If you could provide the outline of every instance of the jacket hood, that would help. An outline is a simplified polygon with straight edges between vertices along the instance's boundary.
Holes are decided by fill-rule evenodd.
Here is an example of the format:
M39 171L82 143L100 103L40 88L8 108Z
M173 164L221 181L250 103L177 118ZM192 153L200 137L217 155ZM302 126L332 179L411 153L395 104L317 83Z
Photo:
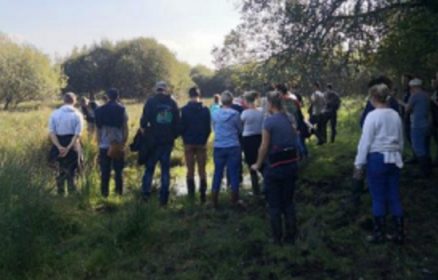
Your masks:
M77 110L74 106L70 105L63 105L59 110L63 112L77 112Z
M227 121L234 117L234 116L239 114L238 112L230 108L223 108L219 110L215 113L215 119L218 121Z

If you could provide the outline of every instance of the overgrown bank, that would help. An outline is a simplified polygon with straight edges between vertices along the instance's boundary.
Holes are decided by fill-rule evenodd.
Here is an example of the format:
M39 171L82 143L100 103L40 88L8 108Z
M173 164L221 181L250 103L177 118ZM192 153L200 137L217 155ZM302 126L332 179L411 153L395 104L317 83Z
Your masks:
M126 173L128 194L122 198L101 199L98 194L98 177L95 169L84 174L81 196L66 198L56 197L51 189L54 185L52 175L45 166L46 133L44 129L49 109L36 112L1 114L0 167L0 278L5 279L252 279L432 279L437 278L438 250L435 245L438 239L436 206L438 198L437 181L410 180L406 169L402 187L402 196L407 218L408 243L403 248L390 244L371 246L366 244L364 236L371 230L369 195L363 194L361 206L351 203L351 169L358 135L356 111L343 109L341 117L340 136L338 143L321 147L311 146L312 159L303 166L296 198L300 232L296 246L279 248L269 243L269 230L264 203L246 193L243 198L250 204L245 213L229 209L228 196L223 194L222 209L215 211L208 206L190 205L184 197L174 199L167 210L159 208L155 201L147 205L140 201L137 194L141 174L134 164L135 159L132 154L129 159L130 165ZM89 168L95 167L96 147L87 143L86 150ZM133 130L141 107L133 104L130 109ZM181 161L181 154L178 150L174 157L175 162ZM344 107L356 107L349 103Z

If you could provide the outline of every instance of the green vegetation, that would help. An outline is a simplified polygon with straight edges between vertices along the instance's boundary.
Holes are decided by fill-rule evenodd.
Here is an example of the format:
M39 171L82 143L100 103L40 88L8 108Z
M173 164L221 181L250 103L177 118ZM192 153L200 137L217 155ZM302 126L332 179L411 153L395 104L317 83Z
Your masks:
M65 78L59 66L52 65L50 59L40 51L28 45L19 45L0 33L0 104L4 104L4 110L9 109L10 105L16 106L24 101L46 100L52 98L58 94L65 84Z
M87 168L81 179L81 194L75 197L59 197L55 195L53 172L46 166L46 156L49 145L45 129L50 108L27 112L0 112L0 186L0 279L436 279L438 272L437 223L438 215L436 209L438 194L437 181L412 180L405 174L402 186L402 196L407 218L407 244L401 248L391 244L371 246L364 241L371 228L369 195L362 195L362 205L352 205L350 176L358 136L357 119L357 101L347 101L341 114L340 137L337 143L321 147L311 144L312 157L300 170L301 177L296 196L300 232L296 246L277 247L269 243L270 231L264 203L245 192L243 196L249 205L247 212L231 209L225 191L221 198L222 209L215 211L208 206L192 205L183 197L173 196L168 209L159 208L155 198L148 204L142 203L138 195L141 170L135 166L135 155L130 154L126 171L127 193L122 199L112 196L106 201L99 196L99 180L95 161L97 150L91 140L85 139ZM141 109L141 105L133 104L128 106L131 121L130 128L135 129ZM173 155L175 164L182 163L181 145ZM179 167L173 173L182 178L183 168Z

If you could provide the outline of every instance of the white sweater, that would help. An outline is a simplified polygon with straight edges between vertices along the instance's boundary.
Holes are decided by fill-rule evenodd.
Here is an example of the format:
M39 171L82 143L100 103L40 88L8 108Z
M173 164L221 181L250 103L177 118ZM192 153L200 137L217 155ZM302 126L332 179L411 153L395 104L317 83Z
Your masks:
M384 155L384 162L388 164L395 164L401 169L403 166L402 154L404 142L402 124L399 114L390 108L383 108L379 109L376 109L367 115L364 124L360 141L358 147L357 155L355 161L355 167L360 168L367 164L367 157L369 153L380 153Z

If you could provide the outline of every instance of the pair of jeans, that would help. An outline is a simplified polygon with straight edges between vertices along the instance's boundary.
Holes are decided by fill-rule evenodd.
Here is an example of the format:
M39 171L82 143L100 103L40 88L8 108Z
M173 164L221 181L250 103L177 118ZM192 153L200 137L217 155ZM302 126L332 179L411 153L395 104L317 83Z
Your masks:
M388 164L384 163L384 156L380 153L369 153L367 161L367 175L368 185L372 200L372 211L374 216L379 217L385 216L388 208L393 216L399 217L403 216L403 212L401 203L399 186L400 182L400 169L394 164Z
M429 158L430 156L430 132L429 127L418 127L420 128L411 127L411 135L412 147L416 156L419 158Z
M111 176L111 171L114 170L115 174L115 183L116 187L115 189L117 194L122 195L123 193L123 171L125 164L124 159L118 160L111 159L108 155L108 148L101 148L99 155L99 160L101 175L101 193L103 197L108 197L109 193L109 184Z
M240 183L241 161L241 149L238 145L237 147L221 148L214 148L214 163L215 167L212 185L213 192L219 192L222 182L225 167L230 181L232 192L238 192Z
M294 235L296 227L296 215L294 201L295 184L297 179L297 164L293 163L272 168L273 167L267 167L264 173L266 197L268 203L270 220L274 238L280 240L283 235L283 215L286 228L286 235Z
M201 180L206 180L206 173L207 151L207 147L204 145L185 145L185 157L187 169L187 180L193 180L195 175L195 165L197 165L199 176Z
M144 176L143 175L142 192L144 197L149 197L151 192L151 187L155 170L156 165L159 161L161 169L161 178L160 201L161 204L167 204L169 196L170 176L170 167L171 153L174 145L160 145L155 147L154 151L151 154L146 163L146 168Z

